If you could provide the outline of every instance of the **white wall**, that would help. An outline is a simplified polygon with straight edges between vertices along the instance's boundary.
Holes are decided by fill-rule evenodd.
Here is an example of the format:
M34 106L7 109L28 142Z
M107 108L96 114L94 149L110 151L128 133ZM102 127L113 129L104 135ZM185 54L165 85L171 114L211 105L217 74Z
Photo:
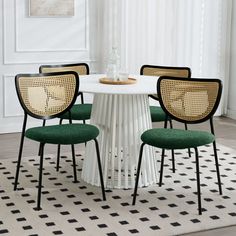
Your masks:
M228 106L228 110L227 115L232 118L235 119L236 119L236 2L234 1L233 0L232 15L232 22L231 27L232 25L231 38L231 50L230 67L229 86Z
M95 40L90 41L90 34L96 35L96 26L94 23L94 28L89 27L89 22L94 20L96 13L95 9L90 6L87 0L75 0L75 15L72 17L55 17L47 18L29 17L28 6L28 0L0 0L0 43L1 47L0 52L0 133L17 131L21 131L23 111L19 105L15 90L14 79L15 75L19 73L37 73L40 65L45 64L87 62L90 66L92 71L95 71L96 57L93 52Z

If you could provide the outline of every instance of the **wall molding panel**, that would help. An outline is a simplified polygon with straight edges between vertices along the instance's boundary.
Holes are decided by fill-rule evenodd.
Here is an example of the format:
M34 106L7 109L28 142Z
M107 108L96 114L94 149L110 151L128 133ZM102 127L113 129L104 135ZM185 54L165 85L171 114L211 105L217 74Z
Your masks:
M14 81L15 75L3 75L3 118L15 117L19 117L24 115L23 111L18 101L18 100L15 87L15 79Z
M53 17L49 18L43 17L28 17L28 0L0 0L0 41L2 49L0 53L0 133L20 132L22 128L23 116L24 114L18 100L15 88L15 75L21 73L37 73L40 64L48 64L82 62L88 63L92 72L96 73L98 69L96 53L97 45L97 41L94 32L98 31L96 24L96 15L91 13L89 0L75 0L75 15L72 17ZM41 125L42 122L34 119L29 119L28 127L32 127L36 125ZM92 101L92 96L85 96L85 100ZM91 20L95 23L93 27L89 25ZM57 124L57 120L53 121L48 123ZM94 14L96 10L95 4L93 10ZM90 38L91 33L93 37L91 41Z
M87 0L76 0L75 5L77 14L73 17L69 17L65 18L61 17L55 18L36 18L28 17L26 2L25 0L23 5L22 1L14 0L3 0L3 13L4 57L4 64L39 63L39 62L50 63L56 61L66 62L67 61L80 61L85 60L89 61L89 40ZM68 27L75 24L78 26L76 27Z
M25 34L21 35L22 28L25 28L23 24L29 24L30 21L35 22L34 25L37 25L40 21L46 22L48 18L42 17L34 18L25 16L27 13L27 7L22 4L17 0L15 0L15 10L16 14L14 15L15 25L15 44L16 52L58 52L69 51L71 52L88 51L88 43L86 40L86 35L88 31L88 26L86 23L87 5L85 0L75 1L75 7L79 5L80 9L79 15L80 15L80 25L78 23L78 27L76 32L74 32L73 37L68 37L67 40L69 41L65 47L65 42L61 42L61 44L57 45L55 49L52 49L52 45L42 48L37 47L33 48L29 48L27 44L23 46L21 41L25 41L24 35ZM69 23L70 27L76 21L78 17L76 17L74 21L72 17L61 17L56 18L49 18L50 27L50 31L55 27L59 27L53 30L56 32L47 32L46 36L53 39L54 37L59 38L63 37L64 32L64 28L68 26ZM33 35L31 35L33 41L38 36L40 36L40 31L45 31L38 28L35 33L39 32L36 37ZM85 31L81 34L80 30L80 26ZM82 42L78 43L81 37ZM71 32L66 33L71 35ZM64 21L67 23L63 25ZM52 22L56 20L57 22Z

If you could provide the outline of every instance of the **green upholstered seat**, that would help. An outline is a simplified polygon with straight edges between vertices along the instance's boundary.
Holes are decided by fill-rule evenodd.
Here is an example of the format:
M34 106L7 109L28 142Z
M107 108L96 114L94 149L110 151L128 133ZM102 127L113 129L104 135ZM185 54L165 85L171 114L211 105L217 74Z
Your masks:
M40 127L31 128L26 131L25 136L29 138L30 139L37 141L41 143L62 144L74 144L83 143L91 140L96 138L98 136L99 132L98 128L94 126L86 124L65 124L61 125L56 125Z
M156 129L151 129L144 132L141 136L141 140L145 143L159 148L168 149L179 149L192 148L204 145L211 143L215 140L215 136L212 134L208 132L202 131L174 129L166 129L158 128Z
M152 122L158 122L165 121L166 117L166 114L161 107L155 106L150 106L151 118Z
M74 120L86 120L90 119L91 112L92 108L92 104L74 104L70 110L71 112L71 119ZM66 112L59 117L62 119L69 119L69 112Z

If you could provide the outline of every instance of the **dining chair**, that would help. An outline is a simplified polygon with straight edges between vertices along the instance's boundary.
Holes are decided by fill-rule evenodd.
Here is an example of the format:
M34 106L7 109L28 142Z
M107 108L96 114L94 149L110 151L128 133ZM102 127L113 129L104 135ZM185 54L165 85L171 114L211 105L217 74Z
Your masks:
M49 73L65 71L73 71L77 73L79 74L77 75L88 75L89 73L89 68L88 64L84 63L76 63L74 64L67 64L47 65L41 65L39 69L40 74L41 73ZM72 120L83 120L83 123L85 123L85 119L86 120L90 119L92 104L85 104L84 101L84 96L82 92L78 92L78 96L80 96L81 100L81 104L74 104L70 111L71 113ZM65 119L69 120L69 114L68 112L60 116L61 120Z
M15 78L16 91L21 105L24 111L24 119L23 124L18 158L14 186L14 190L17 190L19 174L21 163L24 140L24 136L40 143L40 156L39 173L38 188L37 205L36 210L40 210L42 181L44 150L45 144L50 144L71 145L74 177L74 182L77 182L76 165L74 144L84 143L93 140L95 143L98 166L102 191L103 200L106 199L105 194L100 156L98 143L96 139L99 133L98 128L92 125L86 124L72 124L72 122L70 110L76 100L79 89L79 77L77 73L72 71L65 72L32 74L18 74ZM67 112L69 113L69 124L52 125L37 127L26 129L27 121L28 116L38 119L46 120L53 119Z
M89 73L89 68L88 64L84 63L75 63L73 64L66 64L46 65L41 65L39 69L40 74L41 73L51 73L65 71L73 71L77 73L79 75L88 75ZM81 104L74 104L71 109L70 112L72 120L82 120L85 125L85 121L90 119L92 107L92 104L86 103L84 103L84 97L83 93L79 91L78 95L81 99ZM66 112L59 116L59 123L62 124L63 120L69 120L69 112ZM58 171L60 166L60 145L58 145L57 158L56 170ZM43 121L43 126L45 126L45 124L46 120ZM39 154L40 156L40 152L39 150Z
M196 130L169 129L165 128L155 128L145 131L141 136L142 143L140 149L135 186L134 191L132 204L134 205L136 201L137 190L139 179L143 149L146 144L157 148L166 149L181 149L194 148L195 152L196 174L198 202L198 210L199 214L202 214L201 200L200 177L199 164L198 147L212 143L213 143L213 147L216 169L218 183L219 193L222 194L222 191L219 166L215 138L213 120L213 116L219 104L222 92L222 85L219 79L180 78L163 76L158 79L157 86L157 93L159 97L160 104L165 113L172 119L176 120L183 123L194 124L203 122L209 119L210 123L211 132ZM159 186L162 185L164 162L165 157L162 154L161 161L161 168L160 173ZM164 122L167 123L167 118Z
M147 65L143 65L140 70L140 74L142 75L153 76L164 76L183 77L190 78L191 76L191 69L188 67L179 67L167 66ZM166 118L166 114L160 106L150 106L150 108L151 118L152 122L164 122ZM171 150L172 154L172 168L174 174L175 172L175 163L174 152L175 151ZM158 94L153 94L148 96L155 100L159 102ZM172 120L168 118L169 124L172 129L173 127ZM188 148L188 153L189 157L191 156L191 152ZM187 125L185 122L185 128L187 131ZM161 155L164 155L164 150L162 150L163 154Z

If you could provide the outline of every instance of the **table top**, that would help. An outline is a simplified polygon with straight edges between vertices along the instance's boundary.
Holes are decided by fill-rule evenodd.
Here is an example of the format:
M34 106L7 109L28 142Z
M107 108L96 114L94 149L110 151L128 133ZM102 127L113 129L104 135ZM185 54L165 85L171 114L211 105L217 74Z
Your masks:
M79 76L80 80L80 86L79 90L82 92L90 93L111 94L156 94L157 92L156 88L157 84L157 81L159 77L155 76L132 75L129 75L130 78L135 78L138 82L134 84L124 85L119 85L103 84L99 82L99 78L103 78L107 75L103 74L91 74L89 75L83 75Z

